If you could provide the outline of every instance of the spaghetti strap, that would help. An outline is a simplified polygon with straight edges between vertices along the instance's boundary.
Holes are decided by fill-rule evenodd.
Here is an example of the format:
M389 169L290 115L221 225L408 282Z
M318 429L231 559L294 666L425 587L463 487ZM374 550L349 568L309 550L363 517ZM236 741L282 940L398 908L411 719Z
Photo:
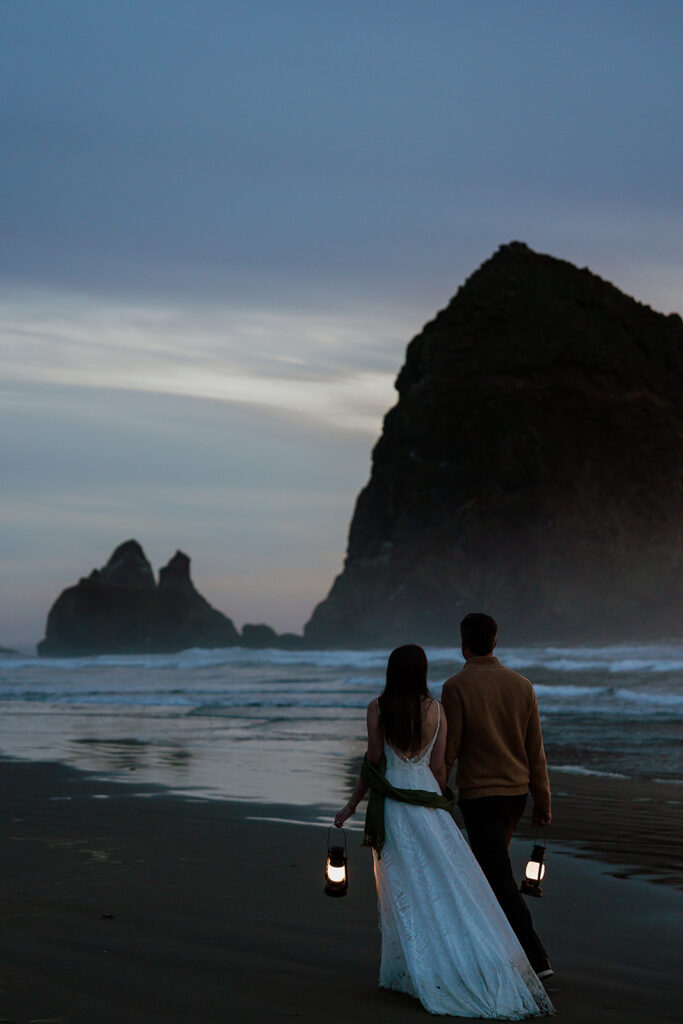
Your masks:
M430 742L424 750L428 749L431 750L436 740L440 727L440 721L441 707L440 703L436 700L437 706L437 724Z

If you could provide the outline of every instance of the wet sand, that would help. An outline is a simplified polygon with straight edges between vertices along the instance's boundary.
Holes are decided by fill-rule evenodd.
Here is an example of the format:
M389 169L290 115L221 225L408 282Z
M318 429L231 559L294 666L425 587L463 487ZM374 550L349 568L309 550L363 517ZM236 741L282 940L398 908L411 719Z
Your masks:
M359 834L349 834L351 888L345 900L325 898L322 879L326 832L318 826L257 820L267 818L302 818L302 808L186 799L140 787L96 780L60 765L4 761L0 763L2 878L2 910L0 1020L27 1024L36 1020L77 1024L152 1024L157 1021L203 1024L295 1020L336 1024L426 1020L419 1004L404 996L376 989L379 944L370 853L359 847ZM677 956L683 940L683 895L672 887L609 874L615 867L561 853L557 846L549 857L545 897L530 904L537 928L548 948L557 974L547 986L565 1024L667 1022L681 1019ZM556 813L573 802L571 836L592 842L602 793L601 836L610 835L612 817L621 828L621 850L631 841L635 866L644 861L637 847L640 824L629 834L629 817L592 778L584 799L556 797ZM519 865L528 849L527 839L514 842L514 858ZM321 808L307 809L313 820Z

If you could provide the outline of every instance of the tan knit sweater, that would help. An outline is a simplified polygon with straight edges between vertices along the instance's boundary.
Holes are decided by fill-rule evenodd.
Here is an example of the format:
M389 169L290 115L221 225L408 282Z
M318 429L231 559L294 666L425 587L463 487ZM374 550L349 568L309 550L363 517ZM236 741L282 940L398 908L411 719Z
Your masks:
M550 811L550 789L536 698L531 683L520 674L504 667L496 657L489 655L471 657L461 671L447 680L443 687L442 700L448 726L445 760L448 774L457 760L456 782L461 799L498 795L519 795L530 791L537 811L543 813Z

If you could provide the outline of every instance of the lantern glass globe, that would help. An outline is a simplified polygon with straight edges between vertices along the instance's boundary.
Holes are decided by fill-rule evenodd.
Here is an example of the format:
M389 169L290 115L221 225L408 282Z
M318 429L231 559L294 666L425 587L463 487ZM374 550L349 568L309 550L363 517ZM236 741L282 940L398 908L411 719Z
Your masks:
M525 873L527 879L531 881L536 881L540 882L545 876L545 864L533 860L528 862Z
M328 859L326 869L326 876L329 881L335 883L343 883L346 878L346 869L344 865L339 866L331 864L329 857Z

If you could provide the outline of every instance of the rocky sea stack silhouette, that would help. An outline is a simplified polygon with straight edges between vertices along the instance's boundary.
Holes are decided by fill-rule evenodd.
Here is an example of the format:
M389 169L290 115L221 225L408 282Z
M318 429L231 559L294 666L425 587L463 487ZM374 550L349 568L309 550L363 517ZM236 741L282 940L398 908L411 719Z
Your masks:
M78 584L63 591L48 613L45 639L37 647L41 656L73 656L112 653L162 653L194 648L222 648L236 646L257 648L272 647L291 649L303 646L302 637L291 633L278 634L267 624L245 624L240 635L230 618L214 608L195 589L190 576L190 558L179 550L160 571L158 583L141 546L136 540L128 540L117 547L104 567L79 580Z
M211 606L195 589L190 578L190 559L179 550L160 572L157 585L151 567L138 541L130 540L117 547L104 567L81 579L78 584L63 591L49 612L45 638L38 646L39 654L53 656L108 653L132 653L173 651L193 647L224 647L240 644L240 637L231 620Z
M486 610L497 617L505 641L624 639L679 635L683 612L683 328L680 316L659 314L588 271L514 243L503 246L467 280L450 303L412 340L396 384L399 400L385 417L383 433L374 450L371 479L357 499L344 568L304 629L308 645L391 645L407 642L458 644L458 622L466 611Z

